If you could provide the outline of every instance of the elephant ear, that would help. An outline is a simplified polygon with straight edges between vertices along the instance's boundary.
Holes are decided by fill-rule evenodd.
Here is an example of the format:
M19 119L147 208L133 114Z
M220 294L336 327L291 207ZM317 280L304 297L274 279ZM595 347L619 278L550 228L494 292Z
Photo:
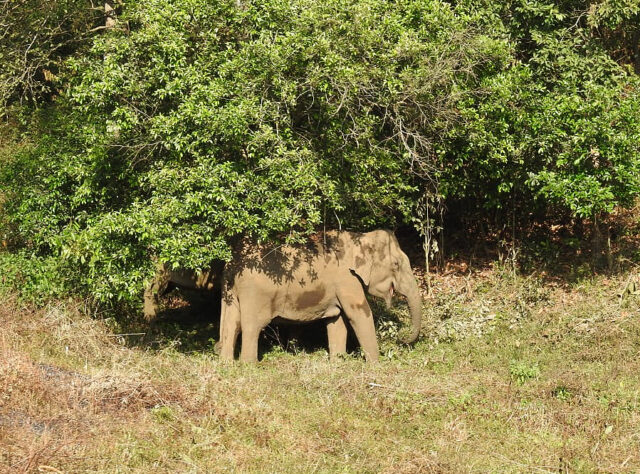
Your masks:
M372 256L373 252L373 247L368 241L362 241L354 244L353 258L350 270L359 277L366 286L369 286L373 265L373 260Z

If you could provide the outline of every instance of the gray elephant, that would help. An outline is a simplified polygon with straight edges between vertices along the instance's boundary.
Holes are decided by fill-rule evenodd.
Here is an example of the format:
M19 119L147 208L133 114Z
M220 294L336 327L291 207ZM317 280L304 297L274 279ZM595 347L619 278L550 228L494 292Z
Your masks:
M228 263L224 272L221 311L220 340L220 356L225 359L233 359L237 337L242 332L241 361L257 361L258 338L261 330L276 317L297 321L307 321L326 318L330 354L331 358L346 351L347 329L343 317L347 319L352 327L368 361L377 361L379 356L372 313L364 292L383 299L390 305L395 291L407 297L412 321L412 334L403 342L410 343L418 338L421 325L422 303L418 287L407 256L401 249L392 231L378 230L363 234L347 232L328 232L305 246L283 246L273 249L257 246L244 242L234 254L232 262Z
M220 262L216 262L209 267L199 272L194 270L186 269L172 269L166 264L162 264L158 265L154 278L145 289L144 294L144 306L143 310L145 319L149 322L153 322L157 315L157 311L159 302L159 298L175 287L186 289L190 289L212 291L221 289L222 276L224 264Z

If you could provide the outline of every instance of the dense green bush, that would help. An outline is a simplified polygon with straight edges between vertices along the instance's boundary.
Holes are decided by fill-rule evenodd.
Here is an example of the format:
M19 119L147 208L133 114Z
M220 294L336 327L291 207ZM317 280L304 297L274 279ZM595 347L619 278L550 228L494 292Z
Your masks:
M503 207L515 201L525 208L558 205L577 217L592 217L612 210L615 205L630 203L639 191L638 169L640 169L639 138L640 102L638 78L612 60L600 39L592 34L588 21L599 11L581 2L565 2L561 3L517 1L492 5L471 1L464 9L489 13L486 18L502 18L496 22L495 31L503 31L513 48L510 65L483 80L484 93L460 102L461 126L452 132L442 151L446 175L441 178L442 188L446 195L469 199L488 207Z
M102 16L96 9L91 9L85 0L51 0L44 2L40 0L12 0L0 2L0 116L4 116L4 108L20 103L37 104L55 94L53 82L64 62L69 56L84 50L89 35Z
M26 119L29 146L5 155L0 177L4 202L3 233L13 251L0 257L31 288L39 288L32 271L20 271L27 255L46 267L46 275L64 274L46 293L80 290L102 301L134 300L153 269L153 259L196 269L229 256L229 245L237 236L295 239L324 226L362 229L407 221L424 228L428 204L472 200L478 210L508 206L516 200L527 207L560 206L579 218L593 216L630 202L639 190L640 97L637 76L611 59L606 42L594 32L586 7L577 2L560 5L522 0L503 4L470 0L453 4L438 0L385 2L371 0L333 1L300 0L256 2L186 0L129 2L121 7L117 28L93 34L89 50L68 57L56 78L61 97L42 104Z

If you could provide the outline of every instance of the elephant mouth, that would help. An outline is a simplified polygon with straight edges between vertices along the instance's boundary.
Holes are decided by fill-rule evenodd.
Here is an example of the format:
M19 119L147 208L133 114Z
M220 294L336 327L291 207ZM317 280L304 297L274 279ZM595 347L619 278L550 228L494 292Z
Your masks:
M384 298L387 307L391 309L392 303L392 299L395 291L393 283L391 283L388 291L386 296Z

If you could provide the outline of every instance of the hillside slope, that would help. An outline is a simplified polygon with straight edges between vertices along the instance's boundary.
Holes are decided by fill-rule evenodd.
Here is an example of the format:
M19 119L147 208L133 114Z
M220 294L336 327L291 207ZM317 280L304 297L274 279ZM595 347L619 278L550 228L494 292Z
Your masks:
M2 296L0 350L0 470L4 472L208 472L230 471L276 472L633 472L640 469L640 297L629 292L622 298L616 295L635 274L590 278L563 285L537 278L516 276L497 268L472 276L437 277L434 282L435 297L426 301L424 335L414 348L401 347L395 342L396 318L405 318L403 305L377 319L383 358L379 366L368 365L357 353L331 364L324 349L288 352L276 346L265 353L259 365L223 364L210 349L192 351L194 332L184 331L155 345L133 345L139 336L117 336L107 327L109 322L89 318L68 302L37 310L21 306L9 293Z

